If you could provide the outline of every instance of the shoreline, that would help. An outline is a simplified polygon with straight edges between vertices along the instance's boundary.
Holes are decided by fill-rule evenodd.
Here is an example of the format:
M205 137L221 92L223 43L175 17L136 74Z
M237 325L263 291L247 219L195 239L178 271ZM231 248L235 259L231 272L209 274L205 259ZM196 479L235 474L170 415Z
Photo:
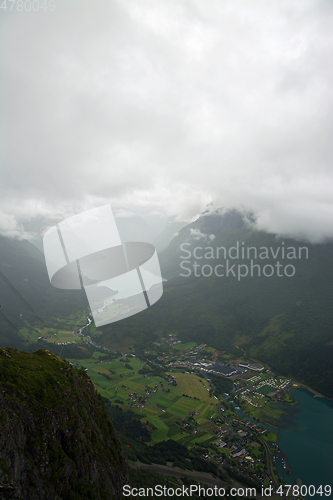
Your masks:
M301 389L306 390L313 394L315 398L322 398L326 399L330 401L333 401L333 400L323 395L317 391L304 384L299 384L295 383L290 389Z

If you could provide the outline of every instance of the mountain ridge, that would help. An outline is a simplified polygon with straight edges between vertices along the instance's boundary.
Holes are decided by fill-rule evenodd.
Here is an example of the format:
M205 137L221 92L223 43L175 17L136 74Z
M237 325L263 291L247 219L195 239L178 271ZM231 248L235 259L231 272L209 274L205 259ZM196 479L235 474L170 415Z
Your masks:
M254 215L233 211L221 213L217 211L203 215L190 224L182 228L159 257L163 277L167 278L162 298L152 307L134 316L101 328L98 344L108 346L115 337L128 337L134 345L138 338L149 343L156 340L156 331L168 333L178 332L179 338L184 341L208 342L217 349L240 353L236 346L242 348L250 358L269 364L277 372L293 377L332 398L333 392L331 381L333 377L331 362L333 343L333 307L332 294L333 272L332 268L333 246L331 242L316 244L305 243L255 229ZM42 301L40 297L43 287L38 286L39 273L46 273L44 261L40 258L38 266L44 266L35 273L35 301L39 307L48 302L52 287L49 282L45 283L45 292ZM15 269L11 253L7 253L6 264L22 285L22 268ZM223 246L227 252L216 257L202 251L193 254L195 247L215 249ZM241 250L250 247L257 249L257 258L242 258ZM45 308L46 316L53 309L53 316L62 310L51 303ZM54 290L62 300L72 295L70 291ZM68 300L64 311L76 308L79 302ZM260 248L273 249L262 259L259 255ZM79 303L83 310L87 306L83 291ZM235 249L230 256L230 251L238 243L240 254L235 256ZM205 265L213 268L210 276L206 266L204 274L200 271ZM180 267L181 261L186 261L185 270ZM307 248L306 252L297 257L302 248ZM251 277L251 259L255 267ZM291 257L287 256L288 248L292 248ZM195 275L194 263L199 266ZM283 248L284 257L280 259Z
M141 335L153 342L155 331L163 331L163 335L176 332L180 340L206 343L220 350L225 350L239 356L240 352L235 346L241 347L250 358L269 364L277 372L296 379L313 387L328 397L333 397L332 383L333 369L331 364L333 332L332 270L333 246L331 242L320 244L305 243L257 230L252 220L237 211L225 214L207 214L181 229L165 250L159 254L162 274L166 279L163 296L153 307L136 316L103 328L103 336L99 339L107 345L108 340L124 334L135 342L135 337ZM229 250L236 247L237 241L239 249L248 247L257 249L257 259L242 258L241 252L235 258L235 251L229 257ZM196 248L215 248L220 246L226 248L226 256L211 258L211 250L206 259L204 249L193 253ZM259 258L261 248L269 249L263 257ZM281 260L277 252L279 248L284 256ZM227 276L228 267L235 267ZM185 271L179 265L185 261ZM254 267L251 277L251 259ZM206 275L199 271L204 269ZM237 274L239 268L242 275Z

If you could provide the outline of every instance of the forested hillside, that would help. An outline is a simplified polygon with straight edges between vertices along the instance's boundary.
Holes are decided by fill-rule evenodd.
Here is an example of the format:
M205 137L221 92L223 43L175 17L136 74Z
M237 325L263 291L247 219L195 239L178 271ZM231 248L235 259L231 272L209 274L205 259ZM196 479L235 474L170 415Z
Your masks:
M84 290L66 290L56 289L50 284L43 253L32 244L25 240L11 239L0 235L0 269L5 279L0 276L0 347L11 346L23 349L26 345L16 331L27 324L41 326L32 312L24 303L17 293L46 321L52 326L55 317L62 318L76 311L87 308L87 300Z
M182 341L192 341L208 343L218 349L231 351L241 356L241 348L253 359L268 363L278 372L298 379L333 398L332 380L333 374L332 358L333 350L333 272L331 264L333 260L333 246L331 242L315 245L288 239L277 239L275 235L257 231L249 219L234 211L223 215L218 213L203 216L189 226L184 227L160 256L163 276L169 280L164 284L164 295L152 308L124 321L104 326L101 340L107 343L109 338L127 337L129 342L152 342L156 331L177 332ZM252 262L260 266L261 273L238 277L238 266L245 265L250 269L250 259L242 258L241 250L245 247L257 248L257 259ZM220 264L226 267L218 267L217 274L225 273L228 259L230 267L235 266L228 276L217 276L213 270ZM231 247L236 247L238 241L239 258L230 258L228 252ZM212 276L204 276L199 269L206 265L212 266ZM295 272L290 278L282 272L287 265L293 265ZM267 277L262 272L265 265L274 267L274 275ZM227 260L221 250L219 258L215 258L217 247L226 247ZM268 258L260 259L259 254L262 248L268 248ZM276 269L277 261L282 265L279 278ZM288 267L287 274L292 274L292 268ZM195 277L194 262L198 265ZM232 250L231 255L237 255L237 250ZM185 261L185 270L179 266ZM245 275L245 266L239 270ZM207 266L203 271L210 274ZM201 248L194 253L196 246ZM204 258L206 251L208 258Z
M232 211L224 214L218 212L204 215L191 224L182 228L167 248L159 256L163 275L168 281L164 283L164 295L154 306L134 316L101 328L97 343L107 346L116 343L123 346L135 344L138 354L154 341L159 333L177 333L180 340L206 343L220 350L226 350L237 355L244 353L251 359L268 363L276 371L311 386L329 397L333 397L332 383L333 367L331 362L333 350L333 272L332 268L333 252L332 242L314 245L289 239L278 238L273 234L257 231L252 216ZM51 286L48 280L43 255L28 242L10 240L3 238L1 269L22 294L36 309L41 316L52 324L57 316L61 318L74 311L89 309L84 291L57 290ZM11 320L12 326L2 318L2 345L22 346L22 341L11 326L21 327L26 322L34 322L32 315L25 311L16 295L1 281L0 288L2 311Z

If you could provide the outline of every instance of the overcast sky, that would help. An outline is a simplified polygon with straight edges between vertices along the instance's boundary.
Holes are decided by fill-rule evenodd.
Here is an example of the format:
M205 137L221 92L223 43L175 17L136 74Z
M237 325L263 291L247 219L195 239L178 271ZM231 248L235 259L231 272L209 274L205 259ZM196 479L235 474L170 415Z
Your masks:
M250 209L258 215L258 227L279 233L305 237L316 242L333 236L333 170L332 165L333 125L333 2L326 0L110 0L72 1L55 0L54 12L27 12L14 10L0 11L1 142L1 166L0 227L3 235L24 235L21 225L35 216L65 217L108 202L122 206L143 207L157 214L161 211L182 220L191 220L209 205Z

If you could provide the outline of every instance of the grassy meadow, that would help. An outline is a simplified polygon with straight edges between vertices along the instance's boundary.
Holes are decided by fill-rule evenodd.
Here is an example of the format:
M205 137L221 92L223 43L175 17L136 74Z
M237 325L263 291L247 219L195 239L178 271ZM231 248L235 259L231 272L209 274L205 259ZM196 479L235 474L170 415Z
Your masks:
M211 423L210 416L216 416L216 399L209 396L209 382L196 375L171 372L177 382L176 386L170 383L164 377L144 375L138 373L142 367L143 363L134 357L119 357L113 360L109 359L108 355L101 352L95 352L93 356L80 362L84 367L99 393L113 404L119 404L125 411L129 409L141 415L143 420L153 425L152 442L156 443L170 438L191 444L192 443L217 441L209 433L216 427ZM197 432L190 436L181 423L188 415L191 411L198 425ZM150 394L148 399L147 395L148 390ZM76 360L71 360L76 364ZM198 412L195 416L194 411Z

